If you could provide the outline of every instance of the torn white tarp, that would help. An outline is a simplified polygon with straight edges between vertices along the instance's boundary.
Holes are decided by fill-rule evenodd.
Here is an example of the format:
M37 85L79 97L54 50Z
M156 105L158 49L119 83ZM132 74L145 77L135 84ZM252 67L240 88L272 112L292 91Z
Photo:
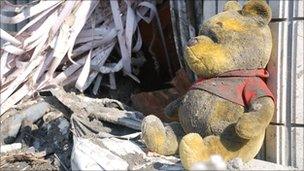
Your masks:
M91 141L92 140L76 137L74 135L74 144L71 157L71 166L72 170L127 170L129 165L126 161L115 155L108 150L104 148L102 148Z

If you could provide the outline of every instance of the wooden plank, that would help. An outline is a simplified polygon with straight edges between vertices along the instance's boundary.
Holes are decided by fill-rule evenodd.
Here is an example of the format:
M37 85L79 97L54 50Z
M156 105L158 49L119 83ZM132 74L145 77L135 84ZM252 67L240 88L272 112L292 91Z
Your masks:
M278 123L286 123L287 91L288 87L287 78L287 66L288 62L287 51L287 36L288 36L287 32L288 22L273 22L269 24L271 29L273 40L273 47L271 57L269 62L267 68L270 74L270 76L267 81L268 86L274 95L276 102L276 112L271 122Z
M266 156L266 160L269 161L287 166L288 164L288 142L287 137L288 133L287 131L287 127L280 125L269 125L267 129L266 130L266 135L265 140L266 144L265 146Z
M277 18L281 19L284 18L284 19L288 18L288 17L289 11L288 13L289 7L288 9L290 2L289 4L289 0L278 1L274 0L270 0L269 3L270 6L272 10L272 18Z
M292 24L293 28L292 41L292 47L291 68L291 122L294 123L300 124L304 124L304 115L303 117L304 111L304 90L303 92L304 86L303 82L304 78L304 72L303 45L304 47L303 42L304 42L303 37L303 21L304 23L303 19L302 21L293 21Z
M194 0L189 0L185 2L185 3L187 10L187 19L189 22L188 26L189 38L187 41L192 37L195 37L197 35L198 31L196 28L196 18L195 5Z
M304 150L303 148L304 146L303 142L304 138L304 127L294 127L292 128L291 129L291 165L295 167L301 169L299 170L304 170Z
M293 3L293 17L304 17L304 9L303 11L304 7L304 0L294 0Z
M203 2L203 21L205 21L210 18L216 14L216 1L206 0L204 1Z

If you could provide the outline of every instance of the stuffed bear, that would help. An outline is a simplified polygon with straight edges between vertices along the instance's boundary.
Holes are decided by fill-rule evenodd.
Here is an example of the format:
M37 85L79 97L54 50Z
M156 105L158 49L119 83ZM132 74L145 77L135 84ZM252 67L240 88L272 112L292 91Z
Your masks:
M264 0L250 0L242 7L235 1L229 1L225 4L224 11L212 17L202 24L198 37L190 39L185 49L185 57L189 66L199 78L182 98L176 100L169 104L165 110L166 115L171 118L178 114L179 122L163 124L160 119L153 115L146 116L142 123L142 138L149 150L164 155L171 155L179 152L182 164L185 169L190 169L196 163L209 160L210 156L216 154L221 155L226 161L238 157L246 162L253 159L258 152L262 145L266 129L272 118L275 108L273 96L264 81L269 76L265 68L269 60L272 47L272 39L270 29L268 25L271 19L271 9Z

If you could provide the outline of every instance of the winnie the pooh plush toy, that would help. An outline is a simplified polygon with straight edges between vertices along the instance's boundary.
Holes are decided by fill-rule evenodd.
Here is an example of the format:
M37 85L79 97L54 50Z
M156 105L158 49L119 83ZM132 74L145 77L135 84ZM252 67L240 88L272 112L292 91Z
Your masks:
M221 155L225 160L229 160L238 157L245 161L253 159L261 147L264 138L265 130L272 118L274 111L274 101L271 93L263 80L269 76L265 68L269 60L272 47L272 39L270 29L268 25L271 18L271 10L267 3L261 0L250 0L241 8L237 1L229 1L225 4L224 11L212 17L203 24L200 31L199 36L190 39L185 49L186 59L189 66L197 75L200 78L181 99L178 99L169 104L166 109L166 115L170 117L178 115L179 123L175 122L163 125L160 119L152 115L145 117L142 124L142 137L149 150L165 155L171 155L179 152L182 164L185 169L189 169L195 164L201 161L208 161L211 155L216 154Z

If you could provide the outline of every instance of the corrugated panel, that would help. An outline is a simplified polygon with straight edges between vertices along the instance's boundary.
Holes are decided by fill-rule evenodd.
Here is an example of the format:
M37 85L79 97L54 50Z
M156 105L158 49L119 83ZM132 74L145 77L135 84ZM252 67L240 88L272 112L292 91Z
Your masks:
M191 21L195 23L196 23L197 18L201 16L200 11L196 14L190 14L189 10L193 11L190 8L192 7L194 10L200 8L195 7L195 9L194 8L195 4L193 3L196 1L188 1L182 0L174 1L176 0L171 0L170 3L170 9L172 24L174 35L175 44L177 51L177 52L181 67L185 68L187 72L188 76L191 80L194 80L194 75L187 65L187 64L184 58L184 50L183 50L191 35L195 35L197 33L191 33L199 28L195 27L195 26ZM191 3L193 4L188 4ZM195 3L198 4L200 3Z
M194 7L195 21L196 21L195 25L196 33L198 33L200 25L202 24L203 20L203 1L201 0L195 0L194 3Z
M172 21L172 25L173 29L175 42L176 48L178 52L178 56L181 64L181 66L185 66L185 62L183 56L183 48L185 45L186 39L189 39L189 35L188 28L186 30L185 27L188 26L188 19L189 18L185 17L186 13L185 9L186 11L185 1L181 2L182 1L170 1L170 9ZM182 7L180 6L184 5L184 7ZM185 18L180 18L181 16Z

